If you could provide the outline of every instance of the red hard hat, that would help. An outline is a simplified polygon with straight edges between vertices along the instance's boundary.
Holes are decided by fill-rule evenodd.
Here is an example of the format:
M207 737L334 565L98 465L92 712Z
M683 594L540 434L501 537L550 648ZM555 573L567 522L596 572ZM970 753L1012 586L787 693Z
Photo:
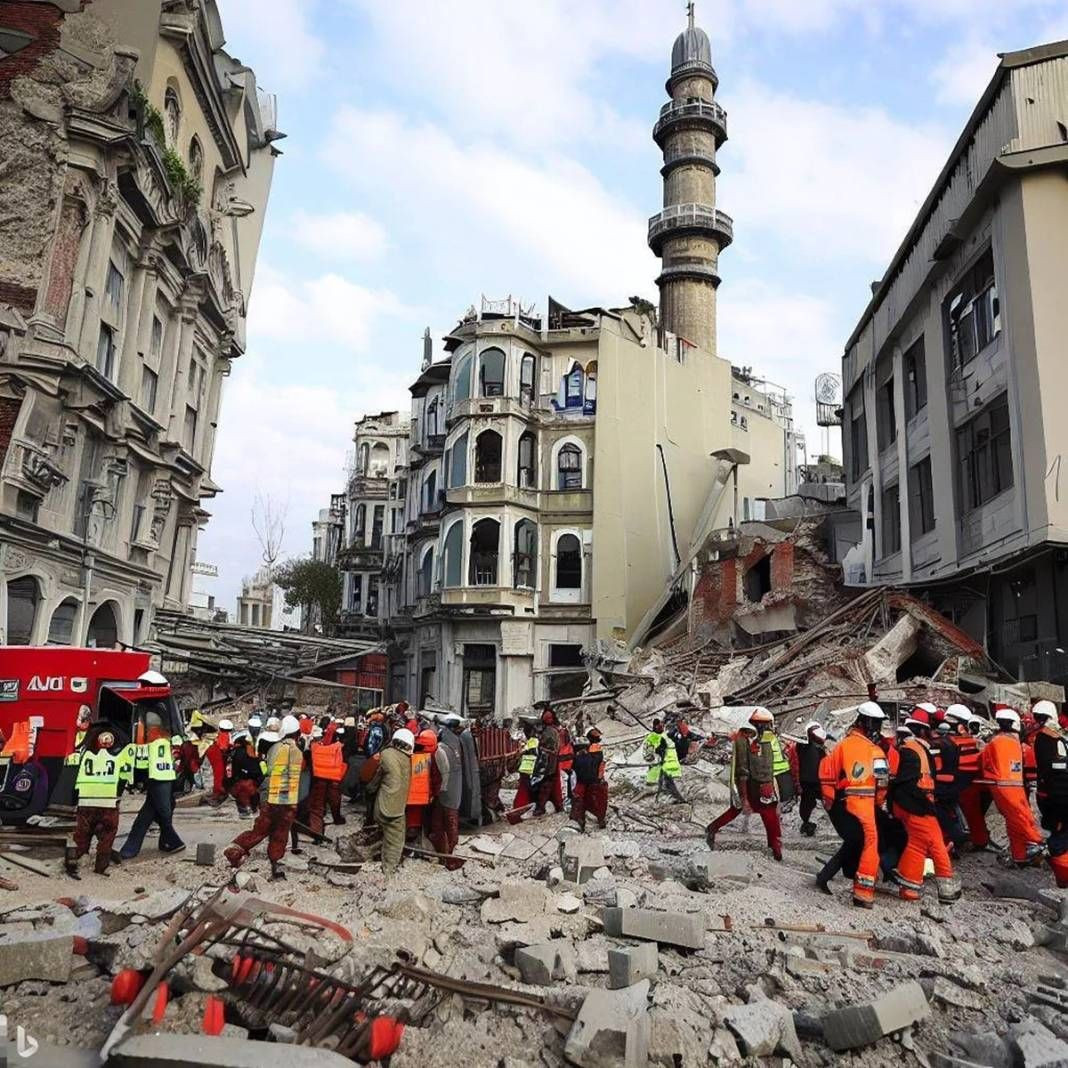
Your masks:
M431 728L427 728L419 732L416 738L416 744L425 750L429 751L433 751L437 748L438 740L436 733Z
M924 726L930 726L930 715L925 709L917 707L912 712L905 720L906 725L914 723Z
M542 712L541 720L543 724L553 724L555 721L555 715L552 709L547 708Z

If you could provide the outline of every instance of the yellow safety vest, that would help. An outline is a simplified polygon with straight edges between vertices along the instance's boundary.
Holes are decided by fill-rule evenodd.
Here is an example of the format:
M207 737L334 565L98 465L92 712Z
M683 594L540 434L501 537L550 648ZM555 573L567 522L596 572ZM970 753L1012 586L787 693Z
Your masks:
M113 808L117 805L120 783L124 779L122 754L114 755L105 749L97 753L89 752L84 753L80 763L75 787L78 794L79 806L88 807Z
M531 738L526 741L524 751L519 764L519 773L523 775L530 775L534 772L537 760L539 744L538 738Z
M772 752L772 772L775 777L790 772L790 761L783 753L780 740L776 734L770 730L766 730L761 737L761 743L766 743L770 745Z
M147 772L149 765L149 753L147 744L142 743L134 745L135 759L135 770L141 772Z
M78 766L80 762L82 754L80 749L84 742L87 732L82 730L76 732L73 748L71 752L65 759L65 764L71 766Z
M645 739L644 745L653 750L655 762L647 771L646 784L658 784L662 772L670 778L678 777L681 773L681 767L674 742L667 736L652 731ZM667 747L663 757L663 763L659 762L659 747L662 741L666 741Z
M300 779L303 766L303 753L293 742L278 742L269 756L270 764L268 775L268 803L274 805L289 806L298 804Z
M129 743L121 749L118 755L120 776L125 780L128 785L132 787L134 783L136 760L136 747L133 743Z
M176 777L172 752L172 744L169 738L160 738L147 744L147 754L148 776L150 780L159 781L173 781Z

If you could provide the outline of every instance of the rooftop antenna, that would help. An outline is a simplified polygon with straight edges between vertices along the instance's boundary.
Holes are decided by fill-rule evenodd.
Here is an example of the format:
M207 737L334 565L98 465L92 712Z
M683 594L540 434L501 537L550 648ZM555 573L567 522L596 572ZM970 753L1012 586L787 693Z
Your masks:
M423 337L423 347L422 370L425 371L431 366L432 361L433 347L429 325L425 331Z
M690 0L687 4L688 25L688 29L692 30L694 29L695 11L695 5L694 0Z

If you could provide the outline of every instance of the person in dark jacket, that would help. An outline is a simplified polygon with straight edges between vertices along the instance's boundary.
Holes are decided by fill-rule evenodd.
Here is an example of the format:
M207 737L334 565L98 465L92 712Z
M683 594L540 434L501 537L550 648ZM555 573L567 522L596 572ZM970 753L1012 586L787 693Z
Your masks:
M815 835L816 825L811 818L821 797L819 770L820 763L827 754L826 746L827 734L823 727L816 721L810 721L806 727L806 740L797 744L798 775L800 786L799 814L801 819L801 834L810 837Z
M601 734L595 727L588 731L585 739L577 739L575 743L574 770L576 781L569 815L583 833L586 829L586 813L591 813L596 819L601 830L606 827L608 800L608 787L605 776L604 754L601 745Z
M1042 700L1037 702L1031 711L1038 728L1031 739L1037 767L1036 799L1041 819L1040 824L1044 830L1054 833L1068 829L1068 741L1064 732L1058 725L1056 707L1052 701Z
M936 814L944 839L952 857L969 838L960 815L959 800L961 790L959 773L960 753L952 738L954 727L953 721L943 717L929 737L929 746L934 764L935 791L934 796Z
M699 749L704 736L693 730L685 720L681 720L668 732L675 745L679 761L685 763L689 752L695 747Z
M226 780L229 794L235 799L240 816L250 816L259 809L259 792L264 776L260 760L250 736L242 731L233 736L232 745L228 752Z

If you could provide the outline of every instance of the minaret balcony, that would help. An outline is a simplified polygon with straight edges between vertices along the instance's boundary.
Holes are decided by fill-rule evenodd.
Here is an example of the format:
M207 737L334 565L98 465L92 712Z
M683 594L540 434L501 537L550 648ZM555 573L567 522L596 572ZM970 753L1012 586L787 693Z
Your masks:
M648 225L648 244L656 255L660 256L663 243L667 239L685 234L698 234L714 237L721 250L733 241L733 219L717 208L705 204L687 203L668 206L650 218Z
M673 100L662 106L658 120L653 129L653 140L663 148L662 140L673 130L682 127L702 126L711 128L718 148L727 138L726 111L720 104L714 101L679 101Z

